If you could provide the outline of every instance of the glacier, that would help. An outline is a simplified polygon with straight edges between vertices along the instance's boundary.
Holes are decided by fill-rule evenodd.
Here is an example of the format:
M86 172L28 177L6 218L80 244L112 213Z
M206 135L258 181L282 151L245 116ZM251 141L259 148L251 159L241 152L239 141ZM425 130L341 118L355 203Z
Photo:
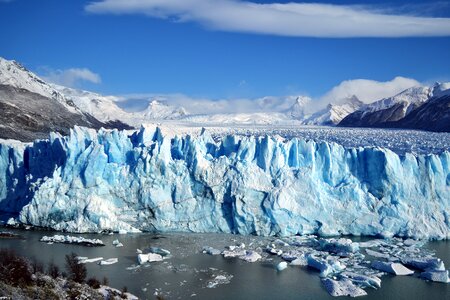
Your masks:
M333 142L321 142L294 137L229 135L214 137L205 129L198 135L166 133L158 127L144 127L134 132L111 130L94 130L75 126L67 137L52 132L48 140L40 140L30 144L0 144L0 213L3 219L12 216L20 223L70 232L125 231L129 232L150 231L207 232L287 236L299 234L316 234L324 236L343 235L392 236L422 239L448 239L450 235L450 153L447 149L439 153L428 154L396 153L386 148L374 147L345 147Z

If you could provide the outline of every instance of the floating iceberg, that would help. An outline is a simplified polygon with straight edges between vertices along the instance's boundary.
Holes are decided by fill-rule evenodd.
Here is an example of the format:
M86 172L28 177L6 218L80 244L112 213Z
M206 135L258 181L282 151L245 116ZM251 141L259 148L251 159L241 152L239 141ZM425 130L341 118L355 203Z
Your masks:
M408 257L402 259L402 263L408 266L410 266L417 269L424 270L428 270L445 271L445 266L442 260L438 258L418 258Z
M118 262L118 258L109 258L111 259L102 260L97 264L101 265L110 265L114 264Z
M281 271L287 268L288 266L287 262L283 261L279 263L278 263L276 267L277 271Z
M257 261L261 259L262 258L260 254L255 251L249 250L251 251L246 251L246 254L240 257L239 258L248 262L250 262L252 263Z
M424 279L436 282L449 283L450 283L449 274L448 270L441 271L435 270L437 271L428 271L421 273L420 277L421 276Z
M354 284L350 280L346 279L339 280L339 281L328 278L322 279L322 281L325 288L328 292L331 295L336 297L339 296L349 296L354 297L363 296L367 295L367 292L366 292L362 289Z
M450 203L449 199L450 151L427 155L399 154L387 149L372 147L346 148L333 142L318 142L298 138L234 135L212 137L207 130L197 135L169 135L156 128L142 128L134 133L103 130L97 131L75 127L67 137L52 133L48 140L42 140L26 146L0 144L0 211L16 216L21 223L71 232L90 232L111 231L118 232L155 231L218 232L246 234L289 236L299 234L317 234L325 236L342 234L395 236L432 239L445 239L450 237Z
M104 242L99 239L87 239L83 237L67 236L69 235L63 236L65 235L56 235L52 236L43 236L40 240L41 242L52 243L57 243L76 244L88 246L104 246Z
M400 263L389 262L373 261L371 265L371 267L378 270L396 275L411 275L415 272L407 268Z
M159 254L151 253L147 253L149 254L138 254L138 260L139 264L143 264L147 262L153 262L162 261L163 259L163 257Z

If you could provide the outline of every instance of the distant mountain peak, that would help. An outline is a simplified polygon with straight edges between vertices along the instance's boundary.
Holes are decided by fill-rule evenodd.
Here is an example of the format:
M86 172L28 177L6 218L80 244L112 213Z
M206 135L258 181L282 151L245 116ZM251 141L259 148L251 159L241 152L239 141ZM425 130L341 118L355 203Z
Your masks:
M304 96L297 96L294 102L294 103L287 112L290 117L297 120L301 120L305 118L307 111L308 106L311 102L311 98Z

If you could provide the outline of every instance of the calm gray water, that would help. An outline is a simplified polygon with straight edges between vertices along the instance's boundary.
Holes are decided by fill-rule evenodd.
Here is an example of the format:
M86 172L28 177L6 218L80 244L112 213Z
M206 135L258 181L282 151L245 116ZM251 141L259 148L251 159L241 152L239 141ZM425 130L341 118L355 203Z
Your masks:
M223 234L157 234L99 235L87 234L82 236L89 238L100 238L105 242L106 247L86 247L77 245L57 244L49 245L38 241L42 236L57 234L53 232L13 230L21 235L26 239L0 239L0 247L14 249L24 256L37 258L45 264L52 260L63 268L65 255L73 251L81 256L110 258L116 257L120 260L116 265L100 266L94 263L87 264L88 276L95 276L100 279L107 276L111 286L121 289L124 285L131 292L143 299L154 299L155 290L159 291L168 299L301 299L334 299L323 289L317 272L304 267L290 267L282 272L277 272L274 267L279 261L278 257L265 262L247 263L238 259L226 259L221 256L210 256L199 252L206 245L219 248L243 242L247 244L262 245L273 239L258 237L246 237ZM427 282L411 276L383 276L381 290L366 289L369 295L360 299L375 299L408 299L450 299L450 284L435 283ZM143 249L151 246L155 246L170 250L173 255L170 259L135 269L126 269L137 265L136 248ZM434 251L437 257L442 258L448 269L450 265L450 241L429 242L426 246ZM208 281L218 275L233 276L228 284L222 284L212 288L207 288ZM117 248L111 245L114 239L119 239L125 247Z

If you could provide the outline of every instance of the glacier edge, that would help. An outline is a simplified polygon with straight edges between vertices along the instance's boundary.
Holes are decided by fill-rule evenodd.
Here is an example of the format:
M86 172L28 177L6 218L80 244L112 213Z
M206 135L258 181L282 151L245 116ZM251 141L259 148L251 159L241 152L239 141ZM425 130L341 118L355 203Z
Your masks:
M21 223L72 232L97 232L102 230L220 232L243 234L272 235L318 234L323 235L373 235L436 239L448 239L450 235L450 154L447 150L439 154L419 155L406 154L401 156L385 148L346 148L334 143L308 141L296 138L284 139L268 136L261 137L228 135L215 142L206 129L200 136L182 135L168 136L158 128L142 128L130 135L123 131L92 130L76 126L66 138L52 133L49 139L24 146L0 144L0 212L4 215L14 215Z

